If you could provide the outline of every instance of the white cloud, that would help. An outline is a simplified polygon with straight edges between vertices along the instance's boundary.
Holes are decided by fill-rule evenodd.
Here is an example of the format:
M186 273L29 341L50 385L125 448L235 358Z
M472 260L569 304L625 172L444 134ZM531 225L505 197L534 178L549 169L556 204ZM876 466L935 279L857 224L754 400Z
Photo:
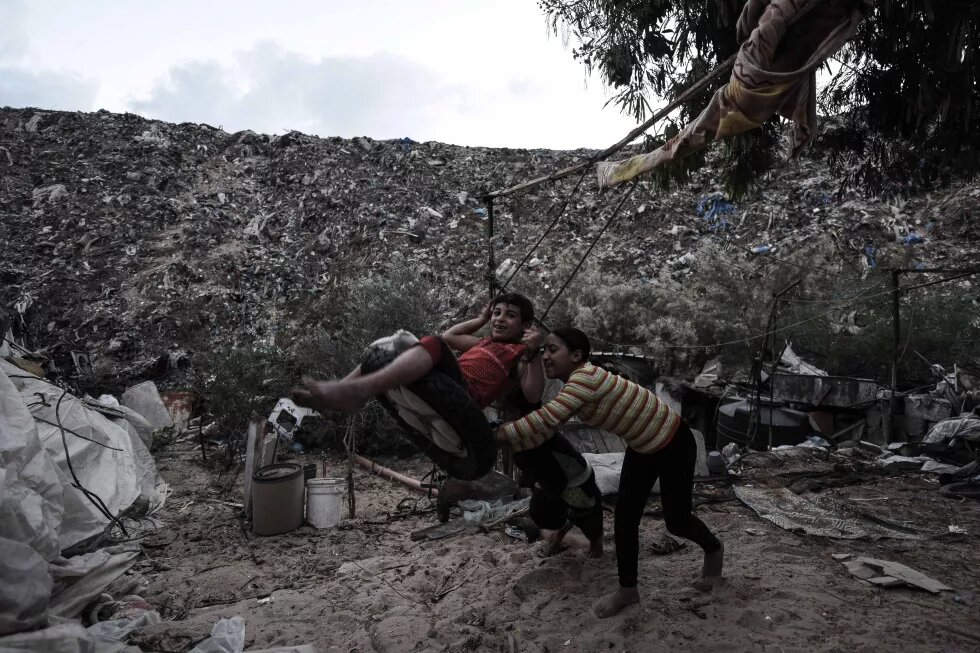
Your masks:
M436 132L440 106L467 104L465 89L442 83L434 72L395 56L382 54L365 57L327 57L315 60L285 50L275 44L264 44L237 55L232 63L196 62L175 67L170 72L167 79L156 86L147 97L132 101L131 107L141 114L165 120L206 122L234 130L247 128L272 133L295 129L326 135L345 136L367 135L377 138L392 138L410 135L421 140Z
M47 71L41 72L34 72L20 66L0 66L0 106L26 107L30 106L47 109L68 110L87 109L91 107L98 90L97 83L73 75Z

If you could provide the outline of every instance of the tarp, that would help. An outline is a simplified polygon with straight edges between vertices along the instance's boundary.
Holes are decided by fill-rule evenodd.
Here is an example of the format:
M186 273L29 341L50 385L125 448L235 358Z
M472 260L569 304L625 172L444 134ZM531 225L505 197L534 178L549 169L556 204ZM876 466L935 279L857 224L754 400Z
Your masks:
M7 362L0 360L0 369L12 377L22 403L27 402L40 441L50 458L61 471L60 483L63 489L64 517L58 528L60 551L103 531L110 521L83 492L75 486L75 476L83 488L97 497L111 515L117 515L142 495L155 502L161 499L154 486L156 472L152 457L141 440L59 387L26 373Z
M73 617L93 598L133 564L139 549L138 544L97 550L83 556L61 557L64 550L103 532L110 521L76 485L76 481L115 517L143 496L153 505L162 503L164 485L157 487L154 461L136 429L124 428L86 406L82 400L6 361L0 359L0 579L0 636L40 625L51 614Z
M741 44L729 82L714 94L709 104L697 118L656 151L615 162L600 162L597 166L599 185L604 188L618 184L703 148L713 141L759 127L776 113L794 122L788 155L795 158L816 133L816 69L829 57L838 51L854 34L864 13L871 10L870 0L748 0L737 23L737 36ZM794 18L804 12L809 12L796 23Z

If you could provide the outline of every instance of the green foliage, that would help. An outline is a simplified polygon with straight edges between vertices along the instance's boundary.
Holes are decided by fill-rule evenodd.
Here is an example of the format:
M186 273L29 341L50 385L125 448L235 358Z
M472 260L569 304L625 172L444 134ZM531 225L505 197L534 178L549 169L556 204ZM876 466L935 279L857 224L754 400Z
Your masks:
M208 421L218 421L220 433L228 437L230 456L241 450L241 441L251 414L267 416L277 401L299 382L302 374L325 379L344 377L358 365L364 348L372 341L402 328L417 334L430 333L434 328L439 314L431 281L414 270L404 270L398 282L378 276L343 280L319 296L289 304L278 330L275 344L266 348L235 348L215 351L195 366L196 376L195 388L204 398ZM353 427L360 451L393 453L405 449L405 442L396 425L375 401L351 419L339 414L324 415L325 419L304 423L302 437L307 444L340 449L349 423Z
M844 120L821 139L845 188L857 187L869 193L906 193L943 184L954 176L971 176L980 166L980 5L972 0L889 0L874 3L873 13L865 18L855 36L820 73L828 81L819 99L823 114L843 116ZM672 99L737 50L735 26L745 0L538 0L553 30L571 43L573 56L615 90L610 102L641 122L654 111L650 98ZM736 156L752 170L771 164L757 151L774 146L769 137L737 146L742 152ZM683 108L677 121L686 123L706 106L711 88ZM745 189L745 170L726 168L726 185L733 190ZM657 140L677 125L669 123L653 136Z

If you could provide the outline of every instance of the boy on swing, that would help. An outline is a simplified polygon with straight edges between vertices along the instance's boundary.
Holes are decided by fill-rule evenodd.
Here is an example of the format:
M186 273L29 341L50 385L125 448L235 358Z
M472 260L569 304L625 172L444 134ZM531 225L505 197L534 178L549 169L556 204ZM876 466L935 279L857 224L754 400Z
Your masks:
M513 389L512 371L516 369L522 394L532 405L540 402L544 385L543 369L537 357L544 337L533 324L534 311L532 301L517 293L504 293L494 298L478 316L450 327L440 336L425 336L404 351L387 366L367 374L362 374L359 366L343 379L332 381L317 381L304 376L303 386L294 390L291 394L295 404L320 411L333 410L350 413L356 412L375 396L418 380L435 368L442 371L465 387L482 410ZM490 323L490 336L481 338L472 334ZM452 348L462 352L458 359L453 355Z

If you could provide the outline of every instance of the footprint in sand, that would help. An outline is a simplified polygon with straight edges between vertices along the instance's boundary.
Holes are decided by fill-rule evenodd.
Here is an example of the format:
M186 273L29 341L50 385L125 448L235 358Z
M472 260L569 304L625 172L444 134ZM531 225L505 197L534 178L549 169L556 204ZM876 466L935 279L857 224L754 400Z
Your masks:
M565 575L562 570L552 567L540 567L529 572L518 579L512 587L514 594L522 601L527 601L529 597L543 591L551 593L565 584Z

